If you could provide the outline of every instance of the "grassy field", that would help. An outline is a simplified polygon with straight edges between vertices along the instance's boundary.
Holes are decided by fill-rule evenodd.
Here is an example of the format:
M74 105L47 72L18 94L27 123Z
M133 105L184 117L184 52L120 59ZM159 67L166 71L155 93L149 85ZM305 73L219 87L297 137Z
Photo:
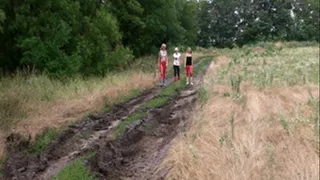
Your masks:
M190 129L176 140L163 165L172 168L167 179L201 180L210 179L267 179L319 179L319 45L310 43L263 43L256 46L246 46L242 48L215 50L219 55L209 69L205 77L204 85L199 94L201 98L191 117L192 121Z
M38 138L39 140L35 146L35 151L41 151L46 144L54 138L60 128L81 119L85 115L94 111L108 110L111 104L125 101L129 98L137 95L144 89L152 87L157 80L156 71L152 71L157 58L149 56L144 58L138 59L131 69L135 69L122 72L111 74L103 78L76 78L70 79L65 82L50 79L45 75L33 75L27 78L18 72L14 77L0 78L0 157L3 152L5 136L12 132L24 134L31 134L32 138L36 139L37 135L44 133L44 135Z

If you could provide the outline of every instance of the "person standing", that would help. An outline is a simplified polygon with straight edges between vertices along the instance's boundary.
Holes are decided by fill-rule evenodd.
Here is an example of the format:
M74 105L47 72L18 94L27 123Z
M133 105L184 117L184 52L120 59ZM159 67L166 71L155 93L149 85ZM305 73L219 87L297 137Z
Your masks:
M158 55L158 62L160 73L160 85L161 87L165 85L166 71L168 64L168 52L167 54L166 44L162 44L160 50L159 54Z
M187 49L185 61L186 73L187 78L186 80L187 85L193 85L193 63L192 54L192 50L190 47Z
M173 61L174 77L174 81L180 80L180 71L181 57L181 53L180 55L179 50L177 46L175 49L175 51L173 55Z

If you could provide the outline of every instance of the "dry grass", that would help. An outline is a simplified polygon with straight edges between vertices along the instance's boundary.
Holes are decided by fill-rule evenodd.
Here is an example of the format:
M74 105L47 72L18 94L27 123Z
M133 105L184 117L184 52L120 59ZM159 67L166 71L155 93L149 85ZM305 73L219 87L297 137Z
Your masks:
M6 88L2 89L2 95L8 100L7 104L12 105L12 107L7 108L5 112L22 113L24 116L14 116L2 113L7 120L16 121L11 123L5 122L9 125L2 124L3 129L0 132L0 157L3 152L4 144L4 138L6 134L13 132L24 134L30 134L34 137L45 129L54 127L59 128L63 126L74 122L90 112L98 110L104 106L106 102L113 103L119 98L126 95L136 89L144 89L153 86L157 78L151 73L136 72L130 71L108 76L102 79L94 78L87 80L75 80L67 84L63 84L59 82L55 82L44 77L40 76L31 77L27 83L21 78L8 79L7 82L1 81L2 85L6 83ZM16 100L16 105L10 102ZM36 86L42 85L42 88Z
M216 179L220 180L259 179L311 179L319 179L319 84L310 84L278 87L278 82L276 86L271 85L262 89L254 86L249 78L240 85L241 97L225 96L225 93L233 93L230 85L226 82L217 83L217 77L220 71L225 68L227 63L219 64L231 60L225 57L218 57L225 60L216 61L215 65L211 67L205 77L204 86L210 96L207 104L197 107L193 113L191 129L176 140L163 165L171 169L167 179L184 180L209 180ZM303 52L298 47L297 52ZM228 73L235 73L234 70Z

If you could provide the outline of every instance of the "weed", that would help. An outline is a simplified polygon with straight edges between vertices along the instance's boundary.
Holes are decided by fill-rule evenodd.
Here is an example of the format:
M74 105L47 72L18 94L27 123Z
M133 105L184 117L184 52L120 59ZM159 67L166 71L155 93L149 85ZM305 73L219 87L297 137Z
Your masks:
M228 135L229 134L225 133L220 137L219 141L221 146L223 146L224 143L228 137Z
M315 101L313 100L315 99L312 93L310 88L306 89L308 90L309 95L311 99L311 101Z
M231 76L230 79L231 84L233 92L235 93L237 97L241 94L240 90L241 91L240 87L242 80L242 76L240 75L238 76Z
M178 95L177 88L178 90L178 86L177 84L180 84L178 85L183 84L179 82L176 84L173 84L165 88L160 92L159 96L172 96L170 97Z
M85 180L92 180L96 179L85 166L85 161L91 157L95 155L94 154L90 154L86 156L81 158L80 159L75 161L66 167L61 171L59 172L57 176L52 179L54 180L76 180L80 179Z
M269 173L267 175L267 179L274 179L275 177L274 171L275 165L275 157L274 153L273 146L269 144L267 149L268 155L268 163Z
M166 104L169 100L169 98L167 97L160 97L153 99L148 102L145 106L146 108L151 109L155 109L160 107Z
M33 145L31 149L33 153L39 154L46 150L47 146L59 135L59 133L56 129L50 128L48 129L46 129L42 134L37 136L35 144Z
M125 120L121 122L116 130L116 134L119 135L120 135L126 130L127 126L131 124L133 122L143 118L147 116L147 113L145 112L138 112L136 113L135 113L130 116Z
M232 138L233 140L235 138L234 127L235 129L234 119L235 121L234 116L234 112L233 112L230 119L231 124L231 128Z
M200 103L203 104L204 104L208 101L209 97L208 91L203 87L201 87L198 91L198 98Z
M283 127L286 131L288 136L292 135L291 134L288 123L283 115L281 115L280 118L281 123Z
M225 92L224 94L223 92L223 97L231 97L231 94L227 92Z

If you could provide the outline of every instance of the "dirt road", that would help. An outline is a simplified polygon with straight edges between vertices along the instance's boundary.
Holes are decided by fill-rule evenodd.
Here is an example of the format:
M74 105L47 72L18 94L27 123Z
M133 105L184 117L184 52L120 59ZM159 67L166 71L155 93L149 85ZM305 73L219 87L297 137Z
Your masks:
M118 128L119 124L138 111L149 101L158 97L161 92L162 88L156 87L145 91L138 96L122 104L114 106L112 111L107 113L98 113L90 116L86 119L74 125L70 126L57 138L50 144L46 151L38 155L33 155L28 152L29 142L23 140L17 135L12 135L8 140L7 147L11 152L5 164L5 179L44 179L44 180L52 178L62 169L76 159L90 152L94 152L96 154L88 160L86 164L93 173L99 179L161 179L166 176L167 169L159 169L159 166L171 145L171 142L177 134L185 129L188 117L197 98L197 91L200 86L203 76L208 66L208 60L205 64L200 61L199 66L199 70L195 79L195 85L180 89L176 96L167 96L168 101L160 107L146 109L146 116L132 122L125 128L124 132L119 135L115 136L116 129ZM170 79L167 83L171 84Z

